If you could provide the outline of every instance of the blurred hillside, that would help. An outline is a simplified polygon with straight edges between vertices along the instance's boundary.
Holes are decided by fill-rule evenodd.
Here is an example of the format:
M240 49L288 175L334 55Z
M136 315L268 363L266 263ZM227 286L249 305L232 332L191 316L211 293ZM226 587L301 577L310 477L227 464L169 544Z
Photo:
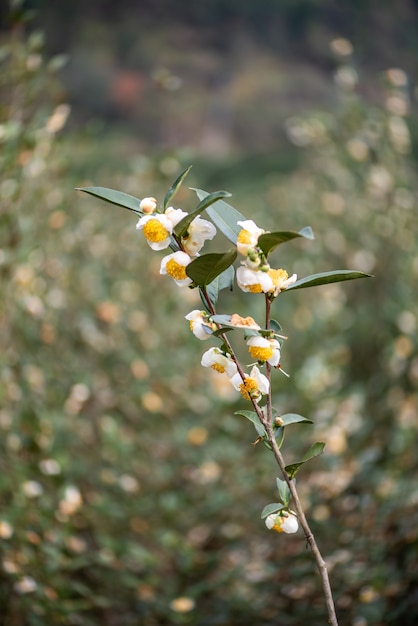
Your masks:
M188 148L199 154L229 157L242 150L248 153L272 153L285 144L283 121L286 116L317 106L332 111L338 104L332 85L332 75L339 63L328 46L335 37L347 37L354 45L353 62L367 78L361 87L368 101L375 102L380 98L382 72L392 66L406 70L414 89L418 54L418 11L416 3L407 0L384 4L373 1L341 3L329 0L273 0L257 3L251 1L223 0L212 2L184 2L179 5L161 0L154 2L127 0L119 2L97 2L33 0L25 5L36 12L36 24L45 32L47 49L50 54L69 54L69 61L63 73L64 98L74 106L71 124L76 126L101 122L105 128L119 126L135 136L138 146L153 150L176 150Z

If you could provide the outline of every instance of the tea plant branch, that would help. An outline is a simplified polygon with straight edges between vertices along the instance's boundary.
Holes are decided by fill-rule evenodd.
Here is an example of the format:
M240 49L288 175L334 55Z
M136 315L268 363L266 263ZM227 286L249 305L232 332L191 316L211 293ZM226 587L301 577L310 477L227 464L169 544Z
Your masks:
M321 580L328 613L328 621L331 626L338 626L338 622L330 583L326 563L321 553L312 531L308 523L297 491L295 483L289 476L286 470L286 465L275 436L273 425L271 384L270 386L270 391L267 397L266 408L265 412L252 397L251 401L254 409L259 419L265 430L268 442L284 479L288 486L293 500L299 522L303 529L307 543L310 547L317 565ZM221 333L221 337L230 352L233 359L241 376L244 381L244 374L240 363L225 333ZM271 317L271 299L266 295L265 300L266 306L265 325L266 329L270 329ZM216 310L209 297L205 288L200 291L212 315L216 315ZM270 384L271 382L271 365L266 362L266 375Z
M304 513L293 478L304 463L322 452L325 444L321 442L314 443L300 462L286 465L281 450L285 425L312 420L297 414L278 416L272 405L272 368L280 369L281 341L286 338L278 332L280 324L271 318L271 303L283 292L361 278L370 276L355 270L336 270L314 274L298 280L296 273L290 276L285 269L270 267L268 256L279 245L297 238L314 239L312 231L308 226L299 231L265 231L224 201L229 192L219 191L209 194L201 190L195 190L200 202L191 213L169 206L190 168L180 174L167 193L161 207L153 196L140 201L125 193L101 187L89 187L80 189L105 201L129 209L139 215L137 229L142 231L150 248L157 251L169 248L173 251L162 259L159 273L170 276L179 287L198 287L205 310L195 309L185 316L194 335L200 340L214 339L223 341L220 347L210 347L202 356L201 364L227 377L232 385L253 406L253 411L237 412L252 421L259 436L256 442L263 441L272 453L283 477L276 480L281 501L266 505L262 512L267 528L282 533L295 533L301 525L316 562L322 583L328 614L328 621L331 626L338 626L334 603L326 565ZM238 287L244 292L265 295L265 324L263 329L250 317L243 317L237 313L218 315L215 308L221 289L232 288L235 276ZM229 339L229 331L244 330L244 337L253 360L250 373L244 373L247 366L241 364ZM218 229L234 245L227 252L200 254L205 242L215 237ZM206 211L212 221L208 222L199 215ZM239 254L242 259L235 270L233 266ZM296 512L289 508L291 498Z

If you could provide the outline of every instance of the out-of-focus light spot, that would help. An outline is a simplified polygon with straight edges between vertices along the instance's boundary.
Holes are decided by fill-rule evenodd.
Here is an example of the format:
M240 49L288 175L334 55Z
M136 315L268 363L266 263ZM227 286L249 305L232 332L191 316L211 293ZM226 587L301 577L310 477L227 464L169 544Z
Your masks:
M367 143L360 139L355 138L348 141L346 145L348 152L353 159L360 162L363 162L367 160L369 156L369 149Z
M406 86L408 82L408 78L406 73L402 69L396 68L389 68L386 72L386 76L389 81L393 86L398 87L402 87Z
M208 436L208 430L203 427L193 427L188 431L187 436L187 440L191 445L196 446L200 446L204 444L207 440Z
M186 597L178 597L170 602L170 607L174 612L179 613L186 613L192 611L195 607L195 602L192 598Z
M0 538L3 539L8 539L12 537L14 530L12 526L8 521L4 520L0 520Z
M137 359L131 363L130 368L133 375L136 379L141 380L146 379L149 375L149 369L147 363L141 359Z
M154 392L150 391L145 393L142 397L142 404L145 409L150 412L154 413L162 411L163 407L163 402L160 396Z

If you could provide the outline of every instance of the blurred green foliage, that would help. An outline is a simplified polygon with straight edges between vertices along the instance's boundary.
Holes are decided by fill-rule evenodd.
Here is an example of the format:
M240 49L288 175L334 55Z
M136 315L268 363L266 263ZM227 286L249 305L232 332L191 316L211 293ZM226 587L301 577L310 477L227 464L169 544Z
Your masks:
M25 38L18 26L1 46L0 193L1 224L0 371L0 623L5 626L76 625L225 625L321 624L326 620L319 582L301 536L270 536L258 514L274 493L273 465L266 449L250 446L255 434L247 421L232 414L244 404L199 364L202 345L191 336L184 315L199 304L195 291L179 290L158 275L159 261L136 232L134 215L73 192L75 186L95 184L162 199L170 181L188 162L185 155L138 155L135 142L100 133L100 127L59 134L69 112L51 72L62 60L46 61L38 34ZM374 280L280 296L274 314L290 337L283 351L283 368L292 375L289 381L277 373L275 406L282 412L295 410L315 420L315 426L302 426L288 443L290 464L318 438L328 443L324 455L301 471L297 484L331 572L341 626L417 624L418 554L416 456L418 388L417 314L414 302L418 268L416 241L417 184L411 163L410 108L407 78L402 72L386 72L378 103L365 103L349 56L338 48L334 112L317 111L289 118L286 127L292 163L285 175L279 167L260 168L250 159L228 163L197 161L189 183L212 191L224 187L234 193L230 203L267 229L313 227L317 240L289 244L277 253L278 263L300 275L347 266L375 274ZM258 298L235 292L226 296L224 311L259 316ZM176 198L176 204L190 210L196 199L186 188Z

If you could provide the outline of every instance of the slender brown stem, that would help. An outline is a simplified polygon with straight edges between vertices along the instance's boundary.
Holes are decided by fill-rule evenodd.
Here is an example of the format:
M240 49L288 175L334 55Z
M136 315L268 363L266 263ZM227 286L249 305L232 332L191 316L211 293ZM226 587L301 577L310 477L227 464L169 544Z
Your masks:
M267 421L272 424L272 404L271 381L271 365L266 361L266 376L269 382L269 387L270 391L267 397L266 414L267 412ZM265 328L268 329L270 328L271 310L271 301L266 293L265 296L266 309L265 322Z
M266 411L261 408L253 398L251 401L254 409L266 432L268 441L271 447L274 457L289 488L300 524L305 534L306 540L312 551L321 579L325 599L328 613L328 623L332 626L338 626L338 624L333 597L326 565L304 513L295 484L290 478L285 468L286 465L276 440L272 420L272 403L271 384L270 391L267 397ZM245 376L241 366L227 337L224 333L221 336L237 366L239 373L244 381ZM270 328L270 318L271 302L266 294L266 329ZM203 288L202 293L212 314L217 314L206 292ZM266 363L266 372L269 382L271 381L271 368L270 364Z
M338 622L326 564L324 560L308 523L301 504L295 483L289 477L285 468L285 463L275 438L273 428L271 422L264 420L259 416L260 420L266 430L267 436L277 463L288 486L292 497L298 518L305 534L306 539L313 553L321 579L326 603L328 612L328 622L333 626L338 626Z

